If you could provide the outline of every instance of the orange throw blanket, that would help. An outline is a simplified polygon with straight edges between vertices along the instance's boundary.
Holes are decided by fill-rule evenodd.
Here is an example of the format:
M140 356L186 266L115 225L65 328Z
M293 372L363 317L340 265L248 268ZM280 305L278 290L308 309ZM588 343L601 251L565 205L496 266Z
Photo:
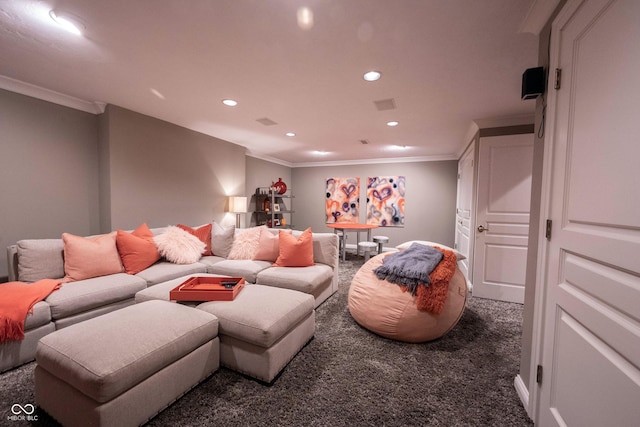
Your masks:
M430 312L437 315L441 313L444 307L448 294L449 283L455 273L457 266L457 260L455 252L435 246L433 247L443 253L443 258L429 275L431 282L429 286L422 284L417 287L416 304L418 310ZM399 286L403 292L407 292L408 288L404 286Z
M14 282L9 282L4 284L0 284L0 343L7 341L16 341L24 339L24 326L26 317L28 313L32 312L34 305L38 302L43 300L50 294L61 286L61 280L43 279L34 283Z

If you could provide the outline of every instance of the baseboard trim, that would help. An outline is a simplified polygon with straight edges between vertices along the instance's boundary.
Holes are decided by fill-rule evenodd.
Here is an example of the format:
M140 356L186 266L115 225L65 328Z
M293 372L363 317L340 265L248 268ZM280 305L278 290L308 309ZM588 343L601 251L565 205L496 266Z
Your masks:
M523 405L526 412L530 419L534 419L529 411L529 392L524 382L519 374L514 378L514 386L516 390L521 402Z

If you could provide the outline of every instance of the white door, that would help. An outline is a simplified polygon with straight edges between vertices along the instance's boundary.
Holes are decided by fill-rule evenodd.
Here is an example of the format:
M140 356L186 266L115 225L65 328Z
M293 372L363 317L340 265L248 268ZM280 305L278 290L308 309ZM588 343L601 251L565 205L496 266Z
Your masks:
M472 256L470 251L471 247L470 245L472 236L470 230L472 222L473 200L474 166L475 143L472 143L459 160L458 169L457 203L456 214L456 227L455 246L458 251L463 254L466 258L458 263L459 268L470 283L469 268L469 262Z
M542 374L536 420L538 426L640 426L640 151L638 119L640 112L640 0L569 0L552 26L551 70L562 69L560 90L551 90L548 107L550 126L545 148L543 215L552 220L550 241L541 244L543 264L537 289L544 291L542 350Z
M512 302L523 303L526 267L530 205L531 181L533 162L533 134L521 134L481 138L479 147L477 205L475 227L475 238L473 260L473 296Z

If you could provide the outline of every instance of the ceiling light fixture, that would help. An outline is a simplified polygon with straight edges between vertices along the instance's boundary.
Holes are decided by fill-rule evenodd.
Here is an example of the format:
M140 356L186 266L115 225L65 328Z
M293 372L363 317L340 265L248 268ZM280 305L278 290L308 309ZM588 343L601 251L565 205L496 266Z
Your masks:
M324 156L329 154L329 152L322 150L315 150L311 153L315 154L313 155Z
M297 135L293 132L288 132L284 134L289 137L293 137Z
M387 121L387 126L394 127L399 125L399 122L397 121L389 121L388 123Z
M69 32L74 34L80 36L82 35L82 31L87 28L80 22L78 18L68 13L52 10L48 13L51 19L64 29Z
M232 106L236 106L238 104L237 101L230 99L223 99L222 102L224 105L234 107Z
M370 82L379 80L381 77L381 73L377 71L372 70L367 72L363 75L363 79Z

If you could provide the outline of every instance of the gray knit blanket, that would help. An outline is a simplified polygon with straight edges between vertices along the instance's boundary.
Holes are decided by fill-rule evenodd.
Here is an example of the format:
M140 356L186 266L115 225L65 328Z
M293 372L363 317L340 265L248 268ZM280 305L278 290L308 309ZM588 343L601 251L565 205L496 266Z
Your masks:
M416 295L418 284L430 285L431 281L429 275L436 267L443 257L443 253L435 248L417 243L413 243L410 247L405 250L394 253L383 258L383 264L375 269L374 272L379 279L383 280L406 287L410 291L412 295Z

